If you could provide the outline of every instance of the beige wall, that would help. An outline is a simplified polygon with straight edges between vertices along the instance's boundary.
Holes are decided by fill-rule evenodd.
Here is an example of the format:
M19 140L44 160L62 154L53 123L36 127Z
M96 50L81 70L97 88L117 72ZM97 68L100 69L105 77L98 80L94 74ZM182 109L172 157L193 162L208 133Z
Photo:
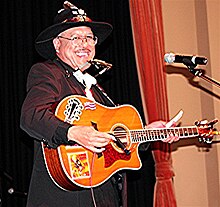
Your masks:
M183 54L195 54L208 57L209 62L206 67L198 67L206 70L208 76L220 82L220 0L162 0L163 4L163 15L165 38L165 47L167 52L173 52ZM199 144L197 139L187 139L179 141L172 146L173 150L173 165L175 173L174 184L178 207L220 207L220 143L214 142L210 147L203 144ZM213 86L200 78L194 76L182 65L173 64L172 66L167 66L167 81L168 93L170 116L174 116L180 109L184 109L184 115L181 121L181 126L193 125L196 120L201 119L209 119L220 118L220 88ZM215 126L220 130L220 123ZM220 139L220 136L216 138Z

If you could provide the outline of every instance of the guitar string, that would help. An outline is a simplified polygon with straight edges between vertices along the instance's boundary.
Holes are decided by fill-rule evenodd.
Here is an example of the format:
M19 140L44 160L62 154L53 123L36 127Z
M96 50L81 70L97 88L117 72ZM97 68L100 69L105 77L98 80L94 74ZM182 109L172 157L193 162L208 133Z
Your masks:
M91 172L90 183L91 189L90 187L91 191L90 189L91 193L91 194L94 206L95 207L97 206L96 203L94 192L92 185L92 180L93 174L92 176L93 172L95 159L95 154L97 153L93 153L91 167Z
M153 129L148 129L150 130L146 132L140 129L136 130L130 130L131 134L135 134L135 132L140 133L140 132L142 133L151 134L155 135L160 136L168 135L173 132L176 134L181 135L194 134L198 134L197 128L195 127L190 127L192 128L186 127L187 128L182 127L184 128L165 128L155 129L157 130ZM126 136L128 133L121 130L122 131L117 131L113 132L114 135L119 136ZM184 131L184 129L188 129L186 130L188 131ZM180 129L182 133L179 132ZM188 130L192 130L191 132L189 131ZM131 137L130 134L129 136Z
M120 131L114 132L114 134L115 136L120 139L126 139L127 137L132 138L132 141L140 141L140 139L145 139L143 140L146 141L153 141L160 140L164 139L172 133L168 129L168 132L164 133L165 132L156 131L151 134L150 132L148 133L147 131L148 136L144 138L143 138L143 134L141 134L142 136L140 137L135 137L135 131L131 131L132 136L123 131L119 132ZM181 133L174 131L174 133L179 135L181 137L186 137L193 136L193 137L198 135L197 131L192 131L191 133L187 132L189 131Z

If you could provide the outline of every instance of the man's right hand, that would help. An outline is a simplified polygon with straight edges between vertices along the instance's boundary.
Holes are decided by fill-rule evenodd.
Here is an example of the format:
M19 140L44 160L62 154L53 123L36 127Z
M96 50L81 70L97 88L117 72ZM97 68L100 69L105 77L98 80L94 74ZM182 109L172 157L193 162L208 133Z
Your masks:
M111 135L105 132L100 132L96 130L91 126L73 126L69 128L67 136L68 140L74 141L78 143L80 145L94 152L99 153L105 150L105 148L104 148L110 141L114 140L114 137Z

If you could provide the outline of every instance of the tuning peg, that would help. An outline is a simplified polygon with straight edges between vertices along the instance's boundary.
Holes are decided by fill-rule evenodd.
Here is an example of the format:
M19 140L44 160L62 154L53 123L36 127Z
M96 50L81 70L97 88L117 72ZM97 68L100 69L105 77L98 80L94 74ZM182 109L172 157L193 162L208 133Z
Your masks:
M209 122L208 123L209 127L211 125L212 126L218 122L218 119L215 119Z
M205 126L214 127L212 126L218 122L218 119L213 119L215 120L212 120L208 122L208 120L206 120L196 121L195 124L197 126Z
M214 135L220 135L220 131L217 131L217 129L214 129L212 133Z
M213 125L217 123L219 121L216 119L209 121L206 120L196 121L195 124L198 128L200 138L199 136L199 142L203 142L208 144L212 143L212 138L213 140L214 135L219 135L220 133L215 129L213 129Z

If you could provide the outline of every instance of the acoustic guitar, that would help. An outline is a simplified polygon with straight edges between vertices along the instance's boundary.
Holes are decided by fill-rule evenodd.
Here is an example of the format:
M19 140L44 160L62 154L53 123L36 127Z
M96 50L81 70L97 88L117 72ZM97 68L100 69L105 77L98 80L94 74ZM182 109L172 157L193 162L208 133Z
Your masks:
M102 153L95 153L79 145L61 145L55 149L49 148L42 143L43 152L45 161L49 175L56 185L65 190L74 190L80 188L87 188L99 186L111 177L115 173L123 169L127 169L136 170L142 167L141 161L138 154L138 147L140 143L156 141L162 140L171 134L175 134L181 138L200 137L201 140L210 142L215 132L213 126L217 121L216 119L208 124L202 125L183 127L160 128L144 129L139 113L132 105L125 105L114 107L107 107L96 102L90 100L85 97L76 95L72 95L63 99L56 108L55 114L57 118L65 122L75 125L92 126L97 130L110 133L117 139L114 141L110 142Z

